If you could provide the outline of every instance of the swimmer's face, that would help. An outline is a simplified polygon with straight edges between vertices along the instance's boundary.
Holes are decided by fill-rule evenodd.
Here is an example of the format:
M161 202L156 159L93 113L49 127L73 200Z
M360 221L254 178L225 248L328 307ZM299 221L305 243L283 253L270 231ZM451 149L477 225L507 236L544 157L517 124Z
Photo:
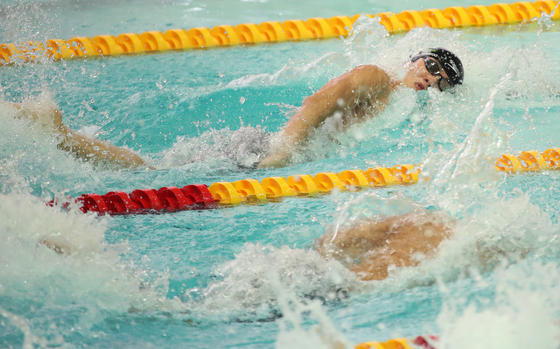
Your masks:
M410 67L403 80L403 82L406 86L414 89L415 91L426 90L430 87L434 87L439 90L438 83L440 77L429 73L426 68L425 63L423 58L421 58L411 63ZM440 63L436 60L432 60L437 63L437 64L440 69L440 73L443 78L448 78L448 76L442 68ZM433 58L427 58L431 60Z

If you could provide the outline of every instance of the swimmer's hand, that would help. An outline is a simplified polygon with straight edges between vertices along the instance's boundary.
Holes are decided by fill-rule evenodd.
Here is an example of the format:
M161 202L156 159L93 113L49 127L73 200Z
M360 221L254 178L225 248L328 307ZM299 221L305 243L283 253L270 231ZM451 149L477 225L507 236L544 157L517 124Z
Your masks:
M289 163L290 158L290 154L287 152L278 152L264 159L258 164L258 168L264 169L267 168L279 168L287 166Z
M52 107L37 105L27 105L19 103L15 103L14 105L18 110L16 113L16 117L29 119L49 133L54 134L61 131L64 126L62 122L62 116L59 109Z

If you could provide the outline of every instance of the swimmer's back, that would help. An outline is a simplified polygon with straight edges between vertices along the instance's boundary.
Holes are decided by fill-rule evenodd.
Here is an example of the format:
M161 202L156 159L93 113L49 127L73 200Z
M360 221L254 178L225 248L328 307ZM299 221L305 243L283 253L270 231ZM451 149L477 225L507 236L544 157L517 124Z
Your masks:
M450 235L450 227L433 214L425 213L414 213L398 216L389 217L380 221L362 220L353 226L337 232L326 233L319 242L317 248L318 252L325 257L333 257L340 261L364 280L380 280L386 278L391 267L417 266L424 258L433 258L440 243Z

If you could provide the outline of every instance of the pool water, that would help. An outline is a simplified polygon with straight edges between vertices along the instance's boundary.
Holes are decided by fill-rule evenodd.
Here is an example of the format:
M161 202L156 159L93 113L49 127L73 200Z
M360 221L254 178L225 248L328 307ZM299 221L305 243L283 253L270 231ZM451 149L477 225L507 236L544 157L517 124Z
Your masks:
M447 31L421 29L390 37L376 21L362 18L351 38L78 60L1 67L0 90L3 100L58 105L64 114L64 122L74 130L137 151L156 170L120 170L107 166L95 167L57 149L55 140L24 120L15 119L9 109L0 109L0 190L0 348L162 347L331 348L334 341L353 346L359 342L436 333L448 348L557 347L560 278L558 234L559 176L555 171L509 175L495 172L493 161L499 154L558 147L560 109L560 56L558 23L543 20L528 24ZM397 90L388 109L370 121L341 134L326 125L290 167L271 170L250 169L257 156L249 145L266 133L276 133L305 98L333 78L358 65L375 63L388 70L424 47L444 46L459 54L466 68L465 86L454 95ZM2 42L41 37L47 38L132 32L201 26L412 9L422 8L412 1L383 5L362 1L321 5L269 1L97 2L86 3L57 1L3 4ZM45 206L46 201L84 194L229 181L408 164L422 164L423 177L417 185L386 187L305 198L293 197L262 204L250 204L216 210L105 217ZM454 237L442 244L438 257L413 268L396 268L385 281L362 282L337 262L323 260L313 249L313 241L323 235L326 224L348 225L363 217L404 213L422 207L443 211L459 219ZM36 243L46 236L76 252L63 257ZM496 252L483 264L477 250L485 248ZM455 4L434 1L430 7L444 8Z

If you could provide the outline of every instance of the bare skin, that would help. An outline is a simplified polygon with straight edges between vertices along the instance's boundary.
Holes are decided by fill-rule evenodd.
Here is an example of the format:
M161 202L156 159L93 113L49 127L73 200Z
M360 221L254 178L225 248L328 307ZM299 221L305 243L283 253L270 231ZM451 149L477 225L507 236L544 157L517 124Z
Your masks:
M316 243L315 249L325 259L335 258L365 281L386 279L391 268L398 267L416 267L424 258L434 258L441 242L451 236L453 226L440 220L436 215L429 213L411 213L404 215L388 217L380 221L368 220L363 220L348 228L336 231L327 231ZM69 244L61 244L50 238L40 238L39 243L59 254L68 255L72 254L76 248ZM483 252L482 257L489 256L495 250Z
M71 153L77 157L95 163L108 162L124 168L137 168L141 167L150 168L141 157L126 149L118 147L109 143L90 138L76 133L63 124L61 111L56 108L32 108L19 104L13 104L18 110L17 116L30 119L39 124L49 131L60 136L60 142L58 148Z
M379 113L387 106L391 93L400 86L406 86L417 91L424 90L434 86L437 88L438 77L432 75L426 70L423 60L421 59L411 64L403 80L391 79L385 71L374 65L359 66L348 72L330 81L318 91L304 100L302 106L286 125L280 136L280 143L273 154L259 163L258 168L283 167L288 165L293 152L299 147L305 145L313 131L327 119L336 115L342 116L343 125L347 126L364 121ZM94 139L76 133L63 124L60 110L56 108L31 109L20 104L14 104L20 111L20 115L40 122L61 136L60 149L73 153L77 157L96 163L107 162L126 168L149 168L141 157L128 150ZM440 64L440 73L444 78L448 77Z
M450 236L452 227L436 218L433 214L423 213L413 213L400 216L389 217L380 221L364 220L353 226L344 230L327 232L317 241L316 250L326 259L335 258L365 281L386 279L391 268L416 266L425 258L435 258L439 244Z
M439 77L431 75L426 69L423 60L421 59L411 64L403 80L391 79L385 71L375 65L367 65L359 66L348 72L330 81L318 91L304 100L301 107L286 125L280 136L280 144L273 154L259 163L258 168L283 167L288 165L293 151L307 142L313 130L320 126L326 119L335 115L342 114L343 122L347 126L364 121L380 112L387 106L391 93L397 88L401 86L412 88L416 91L425 90L431 87L437 87ZM440 65L440 73L444 78L448 77Z

